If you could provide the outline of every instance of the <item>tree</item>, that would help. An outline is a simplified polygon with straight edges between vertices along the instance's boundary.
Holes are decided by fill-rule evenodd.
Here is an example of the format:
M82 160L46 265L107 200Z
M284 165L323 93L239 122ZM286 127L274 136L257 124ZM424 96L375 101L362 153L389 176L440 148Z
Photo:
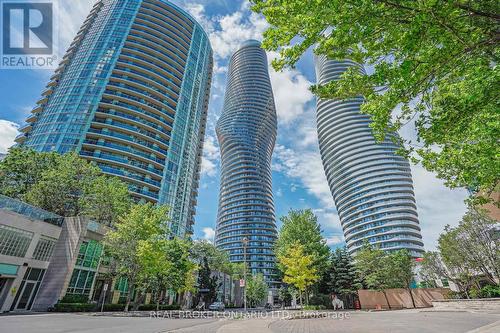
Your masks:
M190 250L192 259L200 264L203 262L203 258L207 258L209 267L210 266L210 270L222 272L230 274L232 269L227 252L217 248L215 245L205 240L194 241Z
M159 304L165 293L168 290L179 292L193 289L193 271L197 265L189 260L189 248L190 244L186 241L178 238L169 239L162 235L154 235L148 239L139 241L137 252L140 269L138 276L138 285L143 286L142 290L150 289L155 296L158 311L159 309Z
M477 284L478 275L482 275L492 285L499 285L500 271L500 240L497 235L496 222L490 218L482 211L470 206L468 210L457 227L446 226L438 241L438 252L429 252L425 253L420 274L424 280L447 279L457 285L461 293L466 297L470 298L470 289Z
M212 270L210 269L209 262L207 257L203 257L202 265L201 265L198 276L198 283L200 291L203 290L205 294L204 301L209 304L213 302L216 296L218 285L218 280L216 276L212 276Z
M32 186L25 196L26 201L36 206L62 216L78 216L84 211L84 207L93 187L93 183L101 174L101 170L96 166L82 159L76 153L68 153L60 158L56 166L42 172L41 179Z
M468 266L470 269L482 274L491 284L498 285L500 278L500 239L498 239L496 229L497 222L490 218L482 211L471 206L463 217L458 226L454 228L449 226L445 227L445 231L440 237L438 241L439 245L438 247L442 257L446 265L456 266L463 265Z
M105 246L105 252L114 262L116 267L117 273L127 279L129 287L129 292L127 295L125 311L128 311L131 299L131 290L137 283L141 273L148 264L144 259L144 252L150 251L156 253L160 253L161 243L147 243L155 240L159 241L167 239L170 232L167 226L167 218L168 208L164 206L155 206L150 203L133 205L129 213L121 217L115 225L115 229L110 230L104 237L103 242ZM144 246L150 246L151 249L145 250ZM163 272L163 266L159 271Z
M292 297L291 291L289 290L290 288L286 285L281 285L281 286L278 290L278 297L283 307L291 303Z
M118 221L119 217L125 214L130 208L132 202L127 185L122 181L116 177L111 177L102 175L96 178L88 185L87 194L82 200L83 210L83 214L91 218L95 221L105 225L111 226Z
M40 153L25 148L15 147L10 149L8 154L0 163L0 194L20 200L24 200L26 194L30 191L31 187L39 181L45 171L56 166L59 162L61 155L54 153Z
M250 307L254 307L260 305L265 299L267 295L268 291L268 287L263 275L259 273L259 274L254 275L247 279L245 289L246 287L246 295L247 301L250 305Z
M466 298L470 298L469 291L475 282L475 272L468 266L459 264L453 260L446 266L439 252L433 252L429 251L424 254L421 268L419 273L422 279L427 283L431 285L435 285L435 280L440 279L445 279L452 282L457 286L459 290Z
M406 153L417 152L425 169L436 172L451 187L477 188L490 192L499 184L500 148L497 141L500 132L499 91L500 80L498 24L500 20L500 5L496 0L466 1L404 0L400 1L372 0L321 0L305 2L301 0L252 0L254 11L264 14L270 26L264 35L263 47L270 51L279 51L279 58L273 61L274 68L278 70L293 66L310 47L315 46L315 53L333 59L351 59L372 69L364 76L355 66L343 74L341 79L312 89L319 97L343 99L361 95L366 99L361 110L372 117L371 126L377 139L382 142L388 133L395 132L408 123L415 121L418 137L417 142L406 142Z
M287 249L285 253L278 256L278 262L283 271L284 275L283 281L295 287L300 293L300 303L302 306L302 294L313 284L319 280L318 270L315 264L313 255L306 253L305 246L298 242L293 242Z
M391 306L387 296L386 290L393 287L390 265L388 258L384 251L373 247L367 243L357 252L355 259L356 263L356 267L360 274L361 279L368 288L382 292L386 300L389 310Z
M283 257L294 244L301 244L305 255L310 255L313 261L313 266L317 273L321 274L327 270L330 250L321 234L321 229L316 217L310 209L305 210L290 210L287 216L280 217L283 224L280 230L278 238L275 244L275 253L277 257ZM282 271L281 263L278 262L278 267Z
M414 281L414 276L415 260L411 256L408 250L400 250L389 254L390 271L391 279L393 282L393 288L405 288L408 292L412 301L413 308L416 308L416 306L413 294L411 290L411 286Z
M329 276L330 287L332 292L337 295L356 295L358 290L362 288L362 285L359 279L359 275L352 258L345 247L341 249L337 248L332 254L331 270Z
M158 312L159 306L162 296L162 292L164 292L166 288L166 278L173 268L173 263L166 255L167 244L169 241L165 238L152 238L138 241L137 250L137 258L138 266L140 269L137 275L137 281L136 285L139 286L142 292L149 290L151 291L156 302Z

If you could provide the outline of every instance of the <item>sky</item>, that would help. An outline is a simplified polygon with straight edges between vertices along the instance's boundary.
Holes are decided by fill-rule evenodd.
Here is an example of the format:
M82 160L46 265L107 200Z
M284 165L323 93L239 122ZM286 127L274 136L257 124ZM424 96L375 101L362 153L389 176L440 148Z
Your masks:
M278 116L278 136L272 162L273 178L273 189L279 228L279 217L284 215L291 209L302 209L311 208L317 216L327 243L332 248L345 245L337 212L325 177L319 152L315 119L315 97L308 89L315 81L312 51L308 51L294 68L278 73L269 67ZM222 110L226 79L227 66L231 55L244 40L251 39L261 40L267 24L263 17L251 12L247 0L175 0L171 1L189 12L204 28L209 36L214 53L215 64L204 150L194 238L213 240L217 213L220 169L220 153L215 131L215 124ZM418 165L411 165L418 211L426 251L435 249L437 240L445 225L457 225L466 208L463 202L468 193L462 189L449 190L441 181ZM35 104L51 75L51 70L0 70L0 153L4 153L12 145L18 129ZM93 0L60 0L59 17L60 58L69 45L92 6ZM400 134L407 139L415 138L415 128L410 124L401 130ZM277 55L268 53L269 61Z

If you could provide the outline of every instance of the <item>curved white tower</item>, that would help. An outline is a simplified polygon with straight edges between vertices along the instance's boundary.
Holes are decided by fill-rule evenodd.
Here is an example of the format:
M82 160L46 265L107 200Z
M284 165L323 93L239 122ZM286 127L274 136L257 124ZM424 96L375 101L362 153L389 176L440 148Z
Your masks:
M415 257L420 257L424 251L414 196L410 165L404 157L395 154L398 148L389 137L382 143L376 143L369 125L371 121L369 116L360 113L360 107L364 100L361 96L346 100L318 99L317 106L317 127L320 150L326 175L340 219L349 252L354 254L366 241L387 251L406 249ZM323 56L316 59L317 83L324 84L337 79L351 66L357 67L364 73L362 66L350 60L330 60Z
M227 88L223 112L216 129L221 151L221 180L217 226L215 242L216 246L228 252L231 262L244 262L244 249L243 239L247 237L246 260L253 274L262 273L272 288L275 281L274 273L275 261L273 246L277 236L272 189L271 160L276 138L277 120L273 95L269 75L266 55L258 41L251 40L246 42L232 56L229 67Z

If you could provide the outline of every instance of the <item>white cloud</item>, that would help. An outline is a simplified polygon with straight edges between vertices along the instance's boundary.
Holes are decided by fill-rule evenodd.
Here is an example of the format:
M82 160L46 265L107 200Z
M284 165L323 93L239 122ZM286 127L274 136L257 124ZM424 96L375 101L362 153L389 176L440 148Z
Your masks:
M201 173L210 177L217 176L217 167L219 162L220 156L219 147L218 149L215 136L207 135L204 145L202 161Z
M298 71L294 69L286 69L281 72L276 72L270 65L269 67L270 77L274 95L278 118L281 123L287 125L296 119L306 111L306 104L312 100L313 100L314 96L309 88L312 83L303 75ZM271 52L268 55L269 65L273 58L277 57L277 53Z
M284 173L286 176L300 181L307 192L313 195L320 200L321 204L326 207L333 207L333 201L329 187L325 176L321 159L317 149L300 150L288 148L281 144L277 144L274 153L273 170Z
M341 244L344 242L343 237L342 235L330 235L325 238L326 240L326 244L329 246L336 246Z
M206 227L202 229L204 235L203 236L204 239L209 241L213 243L214 241L215 234L215 230L213 228L209 227Z
M412 166L412 172L417 206L424 244L425 250L434 250L437 245L437 241L439 234L443 232L444 226L448 224L453 226L458 224L466 209L464 202L467 196L466 190L462 189L456 189L452 190L446 187L441 180L437 179L434 174L427 171L421 166Z
M17 135L18 135L18 131L19 125L13 122L5 120L0 120L0 153L6 153L11 146L15 143L14 140Z

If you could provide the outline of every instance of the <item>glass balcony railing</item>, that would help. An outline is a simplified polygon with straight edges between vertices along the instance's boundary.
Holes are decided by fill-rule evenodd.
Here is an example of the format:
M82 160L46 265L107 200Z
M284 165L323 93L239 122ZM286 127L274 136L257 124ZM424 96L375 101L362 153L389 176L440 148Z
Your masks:
M50 223L57 226L62 226L64 219L65 218L55 214L33 206L18 200L2 195L0 195L0 209L10 211L12 211L25 216L29 218L45 222Z

